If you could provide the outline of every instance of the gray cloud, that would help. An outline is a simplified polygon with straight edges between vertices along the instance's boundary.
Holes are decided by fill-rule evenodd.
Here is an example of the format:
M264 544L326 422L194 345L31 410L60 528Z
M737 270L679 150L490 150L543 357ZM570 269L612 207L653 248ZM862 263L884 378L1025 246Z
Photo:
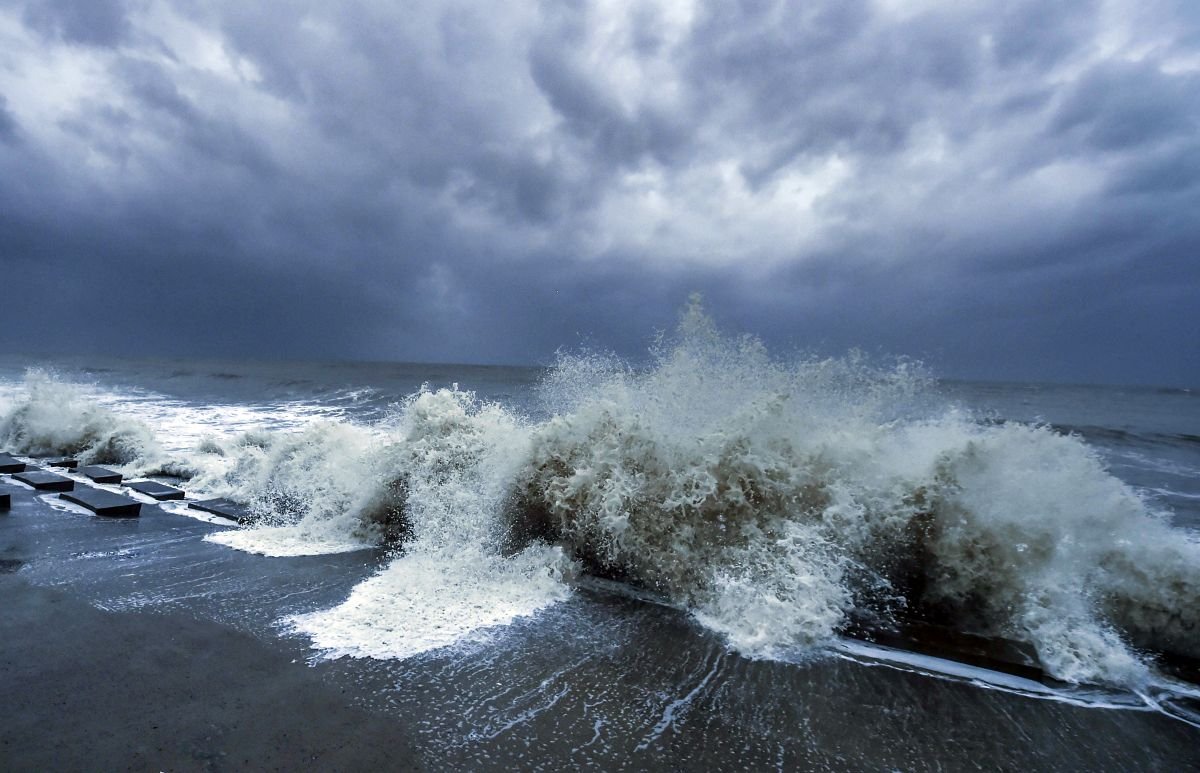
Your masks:
M0 348L218 355L536 361L583 341L637 356L655 329L669 326L688 291L702 289L719 320L762 335L773 347L913 353L952 375L1200 384L1200 160L1200 19L1190 3L1099 5L1093 2L946 4L731 2L704 4L638 2L619 12L585 0L495 11L465 2L292 2L274 5L26 2L0 6L12 32L0 57L0 261L11 297Z
M17 125L15 119L7 107L7 99L0 93L0 143L14 143L17 138Z
M111 47L120 43L130 32L124 0L28 0L24 6L23 20L30 28L49 38L58 38L69 43L94 46Z
M1195 136L1199 111L1187 105L1189 99L1200 93L1200 79L1195 75L1164 76L1155 66L1145 63L1123 63L1091 69L1064 98L1052 126L1055 131L1078 133L1081 142L1098 151L1134 150L1181 135Z

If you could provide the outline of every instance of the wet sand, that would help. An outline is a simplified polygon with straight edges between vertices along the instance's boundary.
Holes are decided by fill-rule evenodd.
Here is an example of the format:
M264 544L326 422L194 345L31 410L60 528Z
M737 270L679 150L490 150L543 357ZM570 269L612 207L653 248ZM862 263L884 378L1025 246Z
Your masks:
M9 771L83 770L416 770L422 768L413 739L402 721L355 708L347 694L323 682L311 668L247 634L182 615L104 612L59 590L33 587L15 573L0 574L0 639L0 768Z
M833 657L798 665L740 658L678 610L581 588L569 600L471 647L442 649L407 661L340 658L309 666L310 643L277 628L279 618L336 604L389 558L377 552L271 559L235 551L202 539L222 527L147 505L140 518L110 519L52 509L51 500L14 488L13 509L0 515L0 770L559 770L576 768L638 770L1200 770L1200 729L1152 711L1084 708Z

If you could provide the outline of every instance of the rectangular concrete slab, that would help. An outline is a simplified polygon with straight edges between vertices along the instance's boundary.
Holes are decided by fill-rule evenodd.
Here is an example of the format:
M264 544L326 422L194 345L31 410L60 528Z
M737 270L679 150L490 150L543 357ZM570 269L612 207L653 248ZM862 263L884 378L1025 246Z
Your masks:
M62 492L74 490L74 480L49 472L41 470L29 470L25 472L14 474L13 478L40 491L57 491Z
M239 523L247 523L251 518L249 512L241 505L222 498L190 502L188 507L235 521Z
M140 514L141 503L127 497L110 492L86 487L82 487L74 492L60 494L61 499L80 505L92 511L98 515L114 517L134 517Z
M86 466L78 469L78 473L87 477L91 480L97 483L112 484L117 484L121 482L123 477L120 473L98 466Z
M26 464L17 460L8 454L4 453L0 453L0 473L9 474L23 472L26 468Z
M78 467L79 463L77 459L69 458L56 458L42 461L45 466L50 467L66 469L74 469Z
M11 507L11 495L8 493L0 493L0 511L8 511Z
M134 481L124 484L129 488L151 497L159 501L170 500L183 500L185 495L182 490L153 481Z

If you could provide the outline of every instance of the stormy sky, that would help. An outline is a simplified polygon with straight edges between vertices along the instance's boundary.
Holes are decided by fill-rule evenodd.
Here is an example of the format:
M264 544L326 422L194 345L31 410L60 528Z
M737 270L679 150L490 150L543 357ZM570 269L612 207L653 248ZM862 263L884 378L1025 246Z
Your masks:
M700 291L723 329L757 334L774 349L912 355L947 376L1200 386L1200 4L1192 0L809 1L571 0L541 3L309 1L0 0L0 351L522 363L548 361L558 347L596 346L637 357L656 329L671 328L690 291Z

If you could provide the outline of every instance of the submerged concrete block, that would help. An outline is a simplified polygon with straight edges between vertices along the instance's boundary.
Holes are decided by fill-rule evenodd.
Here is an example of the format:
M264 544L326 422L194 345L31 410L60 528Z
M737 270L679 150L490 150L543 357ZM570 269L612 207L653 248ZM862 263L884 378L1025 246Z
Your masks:
M84 475L96 483L113 484L121 483L123 477L120 473L98 466L86 466L78 469L78 473Z
M141 503L127 497L106 491L84 487L70 493L59 494L61 499L80 505L99 515L114 517L134 517L140 514Z
M74 489L74 481L68 478L42 470L30 470L25 472L14 474L13 478L40 491L70 491Z
M26 468L26 464L17 460L10 455L5 453L0 453L0 473L7 474L18 473L23 472Z
M222 498L190 502L188 507L235 521L239 523L245 523L252 519L246 507Z
M78 467L79 463L77 459L71 458L57 458L53 459L43 460L44 466L66 469L74 469Z
M159 501L170 500L183 500L186 494L182 490L153 481L146 481L139 481L129 482L124 484L129 488L151 497Z

